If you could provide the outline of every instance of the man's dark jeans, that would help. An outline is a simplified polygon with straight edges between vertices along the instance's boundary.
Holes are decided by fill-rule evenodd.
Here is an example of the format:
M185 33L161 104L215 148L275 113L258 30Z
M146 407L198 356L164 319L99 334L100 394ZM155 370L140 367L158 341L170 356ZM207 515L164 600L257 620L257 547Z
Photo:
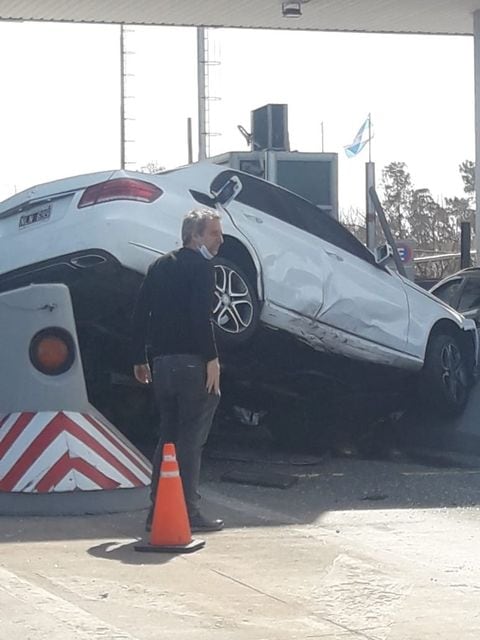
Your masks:
M164 442L174 442L176 449L188 513L191 518L199 513L198 505L200 497L198 493L202 452L208 436L219 400L218 395L208 393L206 389L206 364L199 356L181 354L163 356L154 358L153 375L154 392L161 414L160 438L154 455L151 490L151 501L154 506L156 496Z

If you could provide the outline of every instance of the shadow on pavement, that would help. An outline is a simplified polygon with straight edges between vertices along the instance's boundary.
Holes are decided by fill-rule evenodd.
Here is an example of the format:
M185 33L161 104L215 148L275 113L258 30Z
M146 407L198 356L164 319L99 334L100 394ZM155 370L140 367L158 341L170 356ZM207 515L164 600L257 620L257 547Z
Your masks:
M137 552L134 547L139 543L138 539L137 541L127 543L117 542L106 542L90 547L87 551L88 555L98 558L115 561L130 565L162 565L167 563L175 557L175 554L155 553L149 553Z

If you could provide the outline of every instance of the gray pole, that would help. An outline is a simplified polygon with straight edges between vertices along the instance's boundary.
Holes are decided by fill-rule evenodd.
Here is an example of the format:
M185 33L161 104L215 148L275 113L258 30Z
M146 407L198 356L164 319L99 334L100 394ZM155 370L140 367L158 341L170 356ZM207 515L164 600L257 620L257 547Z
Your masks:
M467 268L471 266L471 226L469 222L461 222L461 231L460 254L460 268L463 269Z
M370 164L372 160L371 157L371 143L372 139L371 126L371 113L369 113L368 116L368 134L369 140L368 138L369 158L369 162Z
M188 155L188 164L191 164L193 161L193 155L192 134L192 119L189 117L187 120L187 133Z
M370 193L370 189L372 186L375 190L375 163L368 161L370 162L365 163L366 173L366 239L368 248L373 251L376 246L376 228L375 230L376 218L375 208Z
M476 250L476 263L480 265L480 10L475 10L473 19L474 25L474 72L475 94L475 166L476 164L475 179L476 209L476 234L475 238Z
M124 57L124 26L120 24L120 168L125 170L125 80Z
M206 63L205 38L205 29L202 27L197 27L197 71L198 93L198 161L206 160L206 71L205 67Z

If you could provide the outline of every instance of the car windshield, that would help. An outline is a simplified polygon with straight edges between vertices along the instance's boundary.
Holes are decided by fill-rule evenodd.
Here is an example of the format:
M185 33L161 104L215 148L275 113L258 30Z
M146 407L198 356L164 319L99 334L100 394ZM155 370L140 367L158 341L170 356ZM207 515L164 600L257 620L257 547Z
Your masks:
M452 280L445 283L434 290L432 292L435 296L450 306L455 308L457 301L458 295L462 281L459 277L458 279Z

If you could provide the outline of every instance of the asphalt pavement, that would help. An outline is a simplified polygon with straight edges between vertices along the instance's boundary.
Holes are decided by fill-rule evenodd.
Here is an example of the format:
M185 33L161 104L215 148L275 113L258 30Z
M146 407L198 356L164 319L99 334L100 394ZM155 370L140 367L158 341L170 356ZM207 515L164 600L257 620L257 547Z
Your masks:
M216 434L206 451L202 487L205 513L226 520L225 531L205 535L206 547L190 556L140 554L133 547L142 536L146 511L100 516L43 518L0 518L0 640L21 637L26 640L151 640L161 638L173 640L304 640L308 638L390 640L477 639L480 634L478 537L480 528L480 468L474 450L458 454L440 446L430 448L430 458L413 460L415 450L429 450L424 444L395 437L398 420L379 448L370 452L347 447L294 453L276 449L260 430L238 426L236 433ZM476 390L458 435L477 438L476 407L480 409L480 390Z

